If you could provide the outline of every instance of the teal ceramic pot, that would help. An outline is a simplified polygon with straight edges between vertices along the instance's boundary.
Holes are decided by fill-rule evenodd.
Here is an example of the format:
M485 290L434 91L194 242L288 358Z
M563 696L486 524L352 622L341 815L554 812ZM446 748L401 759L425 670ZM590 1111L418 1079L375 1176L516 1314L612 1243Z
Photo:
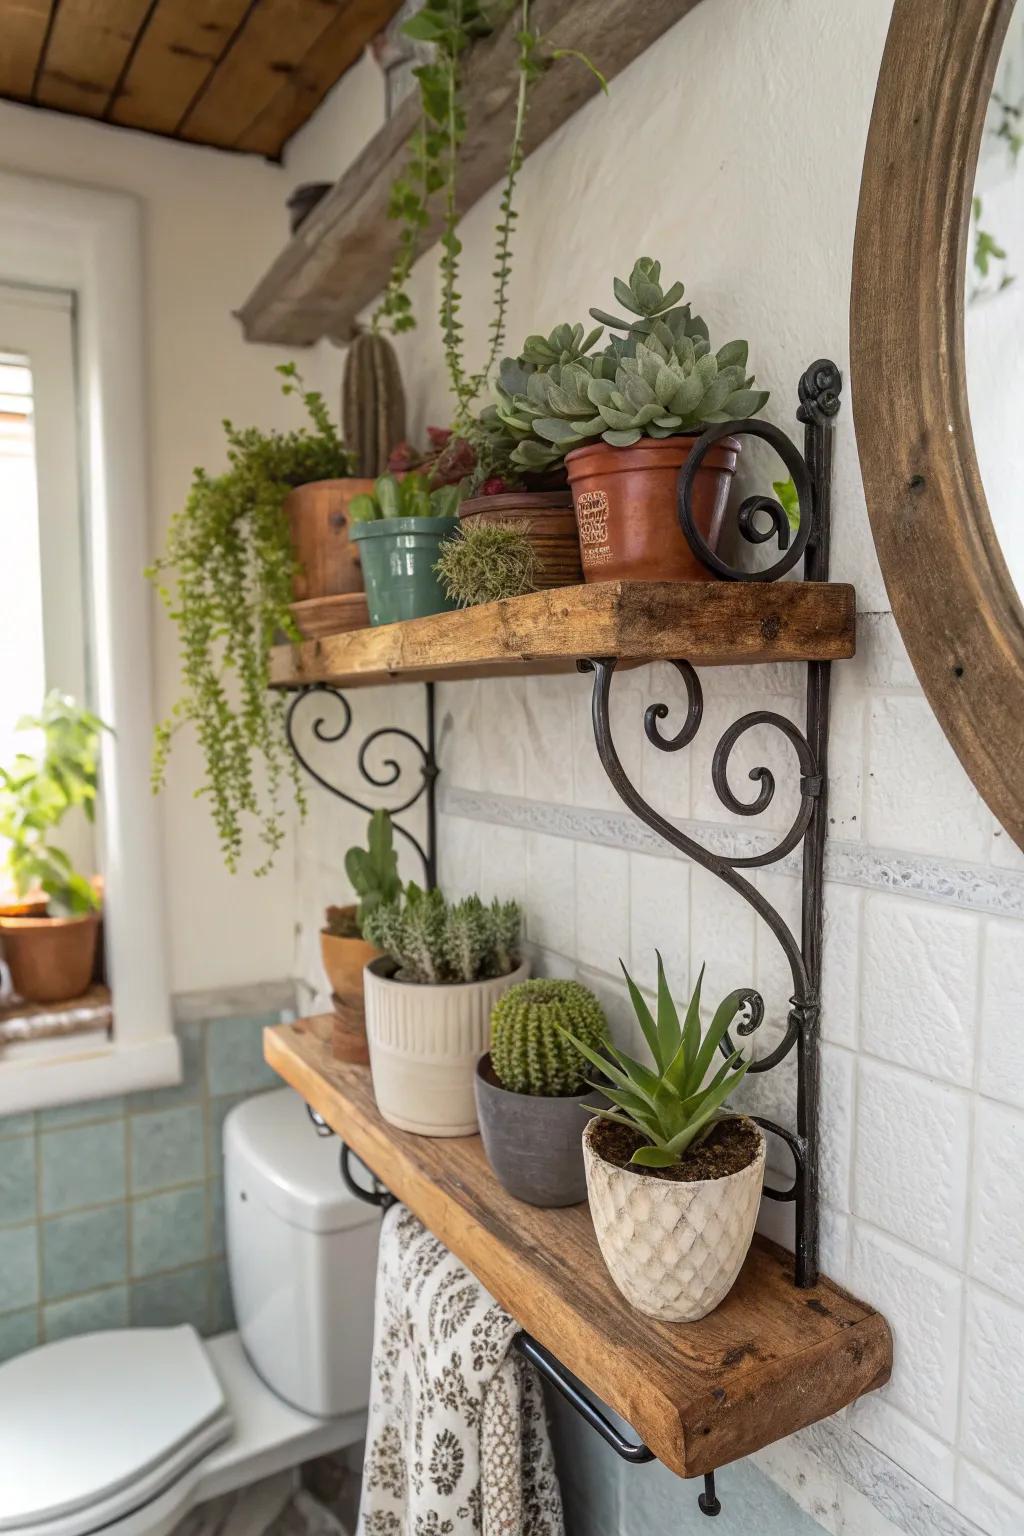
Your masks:
M454 609L458 604L447 598L434 568L439 558L441 544L459 528L459 517L395 517L351 524L350 539L358 544L371 622L375 626L416 618Z

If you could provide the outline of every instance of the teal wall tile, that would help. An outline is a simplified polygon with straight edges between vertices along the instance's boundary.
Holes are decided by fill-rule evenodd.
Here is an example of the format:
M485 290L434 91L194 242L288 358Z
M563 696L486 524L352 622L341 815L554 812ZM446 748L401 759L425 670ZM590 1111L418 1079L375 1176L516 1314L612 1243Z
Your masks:
M46 1132L41 1138L42 1209L43 1215L51 1215L89 1205L99 1205L124 1198L126 1190L124 1120L117 1120Z
M208 1332L214 1335L234 1329L236 1325L227 1262L221 1261L211 1265L210 1286L210 1311L208 1319Z
M265 1026L278 1022L278 1015L274 1013L252 1018L228 1018L212 1021L207 1027L206 1047L208 1088L210 1094L216 1096L233 1093L250 1093L265 1087L280 1085L280 1080L263 1060L262 1036Z
M218 1256L226 1252L225 1203L224 1182L223 1177L216 1177L209 1180L207 1185L209 1218L209 1248L211 1255Z
M53 1301L123 1281L127 1274L127 1235L126 1206L122 1203L95 1210L49 1220L43 1223L43 1299Z
M28 1113L0 1117L0 1138L5 1138L32 1134L35 1128L35 1117L33 1111Z
M0 1315L0 1363L24 1352L38 1344L38 1313L36 1307Z
M0 1234L0 1313L36 1304L39 1295L38 1228L35 1224L19 1227L6 1228Z
M223 1172L223 1128L226 1117L237 1104L244 1102L249 1095L242 1093L210 1098L207 1107L207 1170L209 1174L215 1176Z
M133 1193L145 1193L197 1180L203 1176L205 1166L203 1116L199 1106L181 1106L160 1111L131 1116L129 1122L131 1183Z
M130 1322L136 1326L170 1326L190 1322L201 1332L206 1333L209 1310L209 1265L201 1265L175 1272L137 1281L130 1288Z
M124 1095L53 1107L39 1112L39 1127L44 1130L62 1128L97 1121L118 1118L124 1113L125 1103Z
M0 1158L0 1224L26 1222L36 1217L36 1141L34 1136L22 1136L5 1143Z
M43 1331L46 1342L94 1331L122 1328L128 1324L128 1289L124 1284L75 1296L67 1300L46 1305L43 1309Z
M200 1261L206 1257L206 1191L201 1183L191 1187L151 1196L131 1203L131 1271L134 1276L146 1276Z

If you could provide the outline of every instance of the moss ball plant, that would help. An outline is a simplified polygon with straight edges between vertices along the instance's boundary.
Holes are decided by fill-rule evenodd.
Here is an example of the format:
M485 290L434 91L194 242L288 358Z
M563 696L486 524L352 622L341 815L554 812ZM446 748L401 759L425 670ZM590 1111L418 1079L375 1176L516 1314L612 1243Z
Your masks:
M512 987L499 1001L492 1012L491 1063L503 1088L516 1093L547 1097L578 1095L586 1090L585 1059L561 1030L566 1030L597 1052L608 1038L608 1024L596 996L576 980L540 979L527 980Z
M456 537L447 541L435 568L449 598L465 607L524 595L536 591L538 563L536 550L522 526L514 523L494 523L462 527Z

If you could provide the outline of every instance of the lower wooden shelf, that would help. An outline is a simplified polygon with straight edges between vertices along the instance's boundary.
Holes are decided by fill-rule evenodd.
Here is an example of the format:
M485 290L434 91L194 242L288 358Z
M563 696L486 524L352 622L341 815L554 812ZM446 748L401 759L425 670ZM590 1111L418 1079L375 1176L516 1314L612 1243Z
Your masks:
M792 1282L792 1255L757 1237L735 1287L719 1309L696 1324L664 1324L632 1310L614 1286L600 1256L587 1205L551 1211L527 1206L507 1194L493 1177L478 1136L439 1140L400 1132L381 1120L367 1069L334 1061L330 1047L332 1015L269 1028L264 1036L266 1061L322 1116L364 1162L474 1274L511 1315L591 1391L626 1419L661 1461L683 1478L706 1473L827 1416L888 1380L892 1359L891 1335L883 1316L824 1279L812 1290L798 1290Z

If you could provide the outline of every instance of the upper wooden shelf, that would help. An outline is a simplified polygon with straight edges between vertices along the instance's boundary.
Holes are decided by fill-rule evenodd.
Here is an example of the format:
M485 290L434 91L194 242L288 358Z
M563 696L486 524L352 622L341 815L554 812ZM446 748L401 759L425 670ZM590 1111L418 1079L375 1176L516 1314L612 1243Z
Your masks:
M893 1351L888 1326L880 1315L825 1279L808 1291L793 1286L791 1254L756 1237L737 1284L721 1306L697 1324L666 1324L632 1310L614 1286L600 1256L587 1205L555 1210L526 1206L502 1190L488 1166L479 1136L439 1140L401 1132L384 1123L377 1111L368 1069L334 1061L330 1047L332 1015L269 1028L264 1035L266 1061L322 1116L383 1183L459 1258L513 1317L598 1397L624 1417L660 1460L682 1477L709 1472L831 1414L889 1379Z
M351 337L357 316L383 289L397 248L401 226L387 215L391 184L406 163L410 140L420 123L418 97L408 97L311 213L238 312L247 340L306 346L325 336L344 342ZM459 156L458 209L461 216L505 174L518 88L516 33L520 24L518 7L502 31L474 45L465 63L463 99L469 129ZM610 80L696 5L699 0L648 0L628 8L601 0L534 0L530 20L548 50L582 50ZM579 60L564 57L532 85L524 141L525 153L531 153L599 90L596 78ZM419 251L429 250L442 232L442 198L434 197L431 220L422 232Z
M296 687L319 681L347 687L401 681L572 670L578 659L609 656L637 662L681 658L700 665L731 665L849 658L855 650L855 592L850 585L806 582L742 583L709 581L662 583L605 582L553 589L523 597L391 625L362 629L276 647L271 654L270 676L273 686Z

